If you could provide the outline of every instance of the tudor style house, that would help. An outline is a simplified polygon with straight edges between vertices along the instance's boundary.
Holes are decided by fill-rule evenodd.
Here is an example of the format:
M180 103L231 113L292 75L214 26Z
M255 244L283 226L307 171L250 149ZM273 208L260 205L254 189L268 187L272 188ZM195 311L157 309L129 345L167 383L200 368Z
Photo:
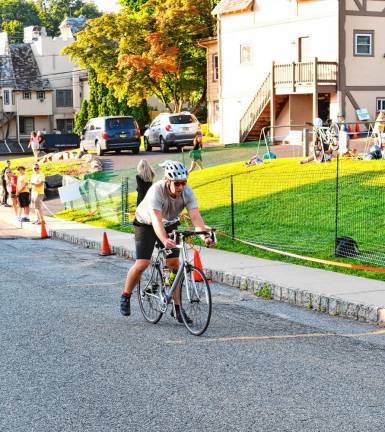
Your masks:
M56 130L63 132L72 132L74 113L79 111L82 98L88 96L88 89L87 74L69 61L69 57L60 55L61 49L74 41L74 33L82 28L82 19L85 24L85 18L67 18L60 25L61 36L53 38L47 35L44 27L32 26L24 29L24 43L9 43L7 33L0 33L0 140L17 141L28 137L33 130L43 130L51 133Z
M221 0L212 13L217 17L217 38L200 42L207 48L208 72L208 99L209 129L218 128L220 132L221 142L225 144L258 139L262 128L267 125L276 126L270 133L278 139L284 137L292 130L299 130L305 122L311 122L316 117L336 119L338 113L343 113L349 122L357 121L356 109L366 108L374 121L377 111L385 109L385 0Z

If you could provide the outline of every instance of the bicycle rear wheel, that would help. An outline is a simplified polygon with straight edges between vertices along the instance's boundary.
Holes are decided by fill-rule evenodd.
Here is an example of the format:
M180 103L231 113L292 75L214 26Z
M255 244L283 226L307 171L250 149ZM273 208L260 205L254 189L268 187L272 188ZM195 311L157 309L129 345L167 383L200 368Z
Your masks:
M180 303L182 310L181 312L182 318L186 327L191 334L198 336L205 332L210 322L212 310L212 305L210 288L206 277L202 271L196 267L192 266L187 271L187 278L183 274L180 284Z
M160 299L159 295L163 283L160 271L157 267L151 265L142 275L137 287L138 300L141 311L146 321L155 324L160 320L163 314L160 309Z

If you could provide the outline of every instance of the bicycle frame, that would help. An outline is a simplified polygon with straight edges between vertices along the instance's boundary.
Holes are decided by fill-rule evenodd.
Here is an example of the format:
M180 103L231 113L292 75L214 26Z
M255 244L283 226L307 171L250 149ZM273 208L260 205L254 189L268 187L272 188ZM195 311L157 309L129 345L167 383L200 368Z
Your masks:
M185 278L186 284L189 284L188 274L187 273L191 265L188 261L186 249L186 244L183 237L180 233L179 238L180 243L175 247L181 250L181 254L180 265L174 280L170 288L168 288L163 284L164 291L161 289L161 295L162 305L165 311L172 298L172 297L178 286L182 278L183 274ZM158 250L159 251L154 263L154 267L157 267L163 275L163 270L164 262L167 258L166 250L163 248ZM190 291L189 286L187 290L188 299L190 300ZM196 291L196 287L194 285L194 290Z

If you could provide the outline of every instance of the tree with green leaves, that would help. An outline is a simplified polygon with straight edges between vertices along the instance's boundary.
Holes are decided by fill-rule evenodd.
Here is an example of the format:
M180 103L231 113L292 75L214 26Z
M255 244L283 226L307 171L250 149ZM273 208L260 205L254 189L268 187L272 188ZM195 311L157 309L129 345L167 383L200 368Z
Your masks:
M75 114L74 123L74 132L78 134L82 133L81 132L84 128L86 124L89 119L88 114L88 103L87 99L83 99L80 110L79 112Z
M45 0L40 1L41 15L41 21L46 28L48 34L54 36L59 34L59 24L67 17L78 17L79 15L83 15L88 19L99 17L101 13L93 3L89 3L83 0Z
M23 28L27 26L37 25L41 24L40 10L38 5L31 0L0 0L0 27L1 31L5 31L8 33L10 42L21 42L23 39Z
M205 50L197 45L197 40L214 34L214 24L211 13L214 3L210 0L148 0L138 11L126 6L118 14L106 14L99 18L92 20L87 27L77 35L77 40L63 51L77 61L81 67L91 66L95 71L99 81L114 91L114 95L120 100L127 99L129 106L139 106L143 100L154 95L173 111L178 111L185 106L195 109L205 102L206 67Z

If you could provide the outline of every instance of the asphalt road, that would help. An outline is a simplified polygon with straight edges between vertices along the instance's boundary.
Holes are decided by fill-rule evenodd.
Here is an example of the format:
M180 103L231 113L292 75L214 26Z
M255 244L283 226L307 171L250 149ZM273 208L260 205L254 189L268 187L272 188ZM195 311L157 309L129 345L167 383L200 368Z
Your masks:
M0 430L4 432L173 431L383 431L385 375L383 371L385 358L385 335L370 333L380 330L371 326L316 314L284 304L257 299L246 293L213 283L214 313L210 327L203 337L193 337L167 315L155 326L144 322L134 297L131 317L121 317L118 307L119 297L130 262L116 257L99 257L96 252L53 240L30 240L28 233L21 237L1 224L0 237Z

